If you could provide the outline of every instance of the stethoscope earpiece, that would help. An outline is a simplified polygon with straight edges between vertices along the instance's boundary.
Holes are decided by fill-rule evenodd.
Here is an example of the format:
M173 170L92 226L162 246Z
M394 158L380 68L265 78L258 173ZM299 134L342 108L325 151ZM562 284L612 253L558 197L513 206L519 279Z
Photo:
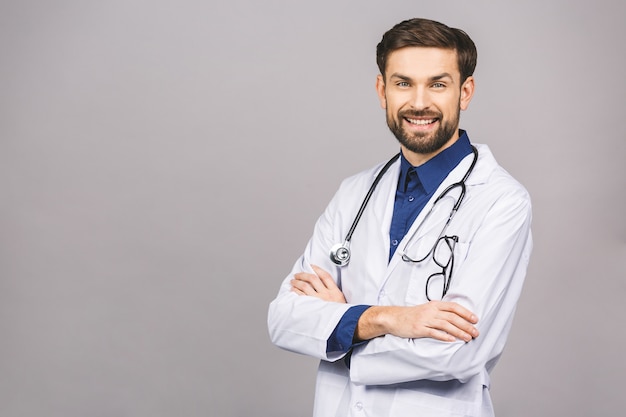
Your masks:
M348 264L351 254L349 249L346 243L338 243L331 248L330 253L330 258L332 262L340 266L344 266Z

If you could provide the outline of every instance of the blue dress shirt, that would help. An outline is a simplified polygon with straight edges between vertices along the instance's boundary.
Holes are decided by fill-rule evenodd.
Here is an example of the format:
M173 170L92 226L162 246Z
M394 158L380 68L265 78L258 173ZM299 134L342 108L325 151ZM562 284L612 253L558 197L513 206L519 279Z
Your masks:
M463 158L472 152L471 144L465 131L459 130L460 137L456 142L420 166L414 168L401 154L400 162L401 166L395 198L394 207L390 229L390 244L389 261L391 259L401 241L421 211L450 172L460 163ZM347 352L355 346L353 339L357 324L360 317L370 305L356 305L346 311L327 341L327 352Z

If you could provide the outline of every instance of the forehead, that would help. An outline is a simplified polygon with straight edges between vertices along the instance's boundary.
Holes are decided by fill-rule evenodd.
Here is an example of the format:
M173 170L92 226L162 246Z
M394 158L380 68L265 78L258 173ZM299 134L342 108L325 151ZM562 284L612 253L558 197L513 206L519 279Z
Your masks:
M457 52L453 49L449 49L426 47L406 47L394 51L388 56L386 64L386 77L398 74L416 79L422 78L426 78L441 74L447 73L452 75L456 78L460 78L460 73L457 60Z

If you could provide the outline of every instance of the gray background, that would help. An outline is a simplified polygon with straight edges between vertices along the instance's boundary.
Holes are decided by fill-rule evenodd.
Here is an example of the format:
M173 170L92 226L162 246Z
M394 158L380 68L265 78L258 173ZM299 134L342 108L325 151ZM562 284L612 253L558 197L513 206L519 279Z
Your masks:
M343 177L387 158L398 149L376 99L374 49L383 32L402 19L423 15L466 30L478 44L477 94L461 122L475 142L488 143L501 163L529 189L534 203L535 252L509 344L493 378L493 395L498 416L613 416L623 414L626 272L624 96L626 13L622 1L320 1L315 2L255 1L10 1L0 1L0 416L307 416L311 413L315 361L271 346L265 324L267 306L307 240L315 221Z

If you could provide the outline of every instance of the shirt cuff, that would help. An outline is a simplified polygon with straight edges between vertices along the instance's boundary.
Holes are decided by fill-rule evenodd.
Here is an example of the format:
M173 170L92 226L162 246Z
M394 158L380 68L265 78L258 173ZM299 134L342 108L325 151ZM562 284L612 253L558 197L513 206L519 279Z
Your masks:
M358 321L363 312L369 308L369 305L357 305L351 307L345 312L327 341L327 347L326 352L329 353L334 352L345 353L352 349L353 346L358 345L353 343L353 341Z

